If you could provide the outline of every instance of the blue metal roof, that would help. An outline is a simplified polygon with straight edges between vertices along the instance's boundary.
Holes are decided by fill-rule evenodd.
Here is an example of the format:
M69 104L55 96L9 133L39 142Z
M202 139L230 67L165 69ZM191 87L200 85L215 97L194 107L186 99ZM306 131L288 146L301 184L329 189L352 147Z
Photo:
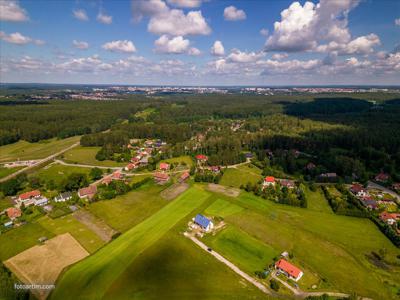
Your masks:
M197 215L196 215L195 219L195 223L196 223L202 227L204 228L208 228L207 227L211 221L207 218L204 216L200 214L199 214Z

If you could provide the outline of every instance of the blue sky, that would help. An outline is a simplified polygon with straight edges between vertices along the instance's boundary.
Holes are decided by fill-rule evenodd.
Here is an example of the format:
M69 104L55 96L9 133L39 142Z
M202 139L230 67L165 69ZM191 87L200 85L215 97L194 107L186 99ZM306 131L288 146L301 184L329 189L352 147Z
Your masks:
M399 84L400 77L400 0L332 0L308 1L261 0L231 1L213 0L55 1L10 1L0 0L0 81L6 82L90 83L212 85L379 84Z

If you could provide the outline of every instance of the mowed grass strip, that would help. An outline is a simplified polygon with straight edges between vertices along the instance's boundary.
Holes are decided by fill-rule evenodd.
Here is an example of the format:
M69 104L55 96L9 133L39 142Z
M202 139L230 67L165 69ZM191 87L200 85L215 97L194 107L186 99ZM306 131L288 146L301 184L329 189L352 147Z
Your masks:
M175 200L156 213L115 240L101 249L93 255L70 268L59 281L51 299L98 299L103 297L108 288L134 260L137 256L154 243L183 218L205 201L209 194L203 190L193 187L180 196Z
M30 143L22 140L12 144L6 145L0 147L0 162L5 162L9 161L22 160L39 159L44 158L60 151L70 146L79 141L80 136L77 136L59 140L55 139L46 140L35 143Z
M223 217L224 218L227 216L237 213L238 213L244 210L245 209L240 206L235 204L224 200L222 199L218 199L206 209L205 212L206 215Z

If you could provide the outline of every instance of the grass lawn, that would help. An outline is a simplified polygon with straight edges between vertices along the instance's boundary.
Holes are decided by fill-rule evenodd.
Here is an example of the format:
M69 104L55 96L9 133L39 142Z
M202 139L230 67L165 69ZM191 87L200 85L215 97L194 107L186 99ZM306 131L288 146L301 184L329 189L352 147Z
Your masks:
M245 185L249 182L253 184L257 183L262 177L261 174L261 170L255 167L250 167L246 165L242 165L237 168L232 168L224 170L224 174L220 182L220 184L228 186L236 187L240 187L242 184Z
M307 207L312 210L327 213L333 213L333 212L329 204L327 199L325 197L321 188L319 188L314 192L307 188L306 187L305 194L307 201Z
M112 161L111 160L99 161L96 159L96 155L100 148L101 147L85 147L79 146L64 153L63 160L68 163L73 163L89 165L108 167L121 167L127 165L127 162L123 163Z
M399 259L395 256L400 254L400 250L393 245L376 227L370 220L366 219L343 216L276 204L247 193L242 193L237 199L231 199L233 203L238 204L249 209L239 214L228 216L225 221L232 224L280 252L287 250L294 254L294 260L300 268L318 275L312 277L324 279L319 288L323 290L337 290L343 292L356 292L360 295L380 299L396 299L391 284L399 287L400 277ZM378 253L379 249L385 249L386 253L385 259L391 263L389 271L373 265L365 256L373 251ZM298 281L304 290L310 290L312 280Z
M90 253L94 252L104 245L104 241L103 241L92 231L84 225L78 221L70 214L56 219L52 219L46 216L43 217L38 220L38 223L51 232L56 235L62 234L68 232Z
M80 140L80 136L72 137L60 140L54 139L46 140L35 143L30 143L22 140L12 144L6 145L0 147L0 162L5 162L9 161L22 160L39 159L44 158L60 151L63 149L68 147Z
M263 299L268 299L265 295L252 285L237 275L220 262L173 229L139 256L110 287L103 299L134 299L138 300L159 299Z
M149 247L157 241L175 225L197 207L201 205L210 194L196 187L192 187L183 194L147 219L131 229L86 259L74 265L64 273L51 296L52 299L76 299L80 298L93 299L98 299L103 297L108 289L137 257L141 255L145 249ZM164 278L163 273L159 275Z
M46 167L41 169L37 172L34 175L39 177L40 179L45 181L46 182L53 180L56 185L58 185L71 174L74 173L83 173L88 175L89 174L91 169L89 168L78 167L72 166L67 166L59 164L53 164L48 167L49 168Z
M5 198L0 200L0 211L1 211L12 206L14 206L14 204L12 200L11 201L11 197L7 197Z
M23 168L23 167L10 168L6 168L0 167L0 179L9 175Z
M55 236L53 233L42 226L38 223L29 223L19 227L6 232L6 233L0 235L0 260L4 261L29 248L38 244L38 239L44 236L48 238L51 238Z
M159 196L160 187L152 185L148 187L132 191L124 195L119 196L111 200L105 200L93 203L88 208L89 211L96 216L102 219L109 225L120 232L124 232L143 221L145 219L153 214L168 203L168 202Z
M206 209L205 212L206 215L223 217L224 218L227 216L237 213L241 212L244 208L240 206L225 200L221 199L218 199Z
M187 166L190 167L194 165L194 163L193 159L189 156L179 156L181 157L169 158L171 159L162 160L162 162L166 162L171 164L174 163L179 163L179 164L183 162L186 163Z
M233 226L229 226L214 236L207 236L205 240L210 247L235 264L244 271L250 275L254 275L254 271L261 271L273 262L273 258L280 254L279 252L267 244L265 244L247 234L243 231Z

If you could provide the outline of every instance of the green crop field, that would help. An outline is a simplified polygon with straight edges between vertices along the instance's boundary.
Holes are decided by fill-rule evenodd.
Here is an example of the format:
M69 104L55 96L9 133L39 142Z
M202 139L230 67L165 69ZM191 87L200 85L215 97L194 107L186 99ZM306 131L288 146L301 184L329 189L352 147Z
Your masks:
M11 230L5 233L0 235L0 260L2 261L6 260L27 249L38 244L38 239L44 236L48 238L51 238L55 236L53 233L37 223L30 223Z
M286 251L293 253L295 261L299 267L305 270L305 280L299 282L301 287L306 290L311 290L310 284L314 281L308 279L307 272L318 274L314 277L323 278L323 283L319 288L344 292L356 292L361 295L379 299L395 299L396 285L399 289L400 275L399 259L395 256L400 255L400 250L393 245L376 227L370 220L337 215L330 213L323 213L310 209L304 209L276 204L247 193L242 193L239 198L231 199L232 202L248 209L240 213L226 217L225 221L236 226L253 237L270 246L279 252ZM378 253L381 248L385 253L386 267L376 267L366 256L373 251Z
M0 167L0 179L9 175L21 169L22 169L22 167L10 168L6 168Z
M153 214L165 205L169 203L160 197L159 194L161 187L153 185L150 187L146 187L146 189L140 189L136 191L132 191L124 195L119 196L114 199L96 202L88 207L91 213L104 220L109 225L120 232L124 232L143 221L145 219Z
M106 246L102 248L93 255L71 267L64 274L60 279L52 295L51 299L67 299L88 298L95 299L102 298L108 289L113 283L142 252L158 240L176 224L197 207L201 205L209 195L206 191L193 187L147 219L131 229Z
M79 146L64 153L63 158L64 162L88 165L107 167L121 167L126 165L128 163L121 163L109 160L101 161L96 160L96 155L100 148L101 147L85 147Z
M71 214L69 215L54 219L45 216L39 219L38 218L38 223L49 231L56 235L62 234L68 232L90 253L94 252L104 245L104 241L103 241L92 231L84 225L77 221Z
M244 271L251 275L253 275L255 271L261 271L270 264L273 263L273 258L280 254L280 253L270 246L263 243L237 228L228 225L228 227L224 229L216 235L214 236L207 237L206 243L213 249L238 266Z
M218 199L206 209L205 212L206 215L223 217L224 218L227 216L237 213L241 212L244 208L240 206L230 202L220 199Z
M37 176L42 180L46 182L53 180L56 185L58 185L71 174L74 173L83 173L88 175L89 174L91 169L89 168L80 167L72 166L67 166L59 164L53 164L49 166L41 169L36 173L35 172L35 176Z
M55 139L46 140L35 143L31 143L24 141L19 141L13 144L5 145L0 147L0 162L5 162L9 161L22 160L39 159L44 158L60 151L66 148L79 141L80 137L78 136L68 138L59 140Z
M175 230L171 230L157 242L140 255L110 287L103 299L135 299L139 300L156 299L218 299L268 299L263 293L229 269L210 255L195 245L189 239L185 238Z
M228 186L236 187L240 187L243 183L243 186L249 182L253 184L257 183L262 177L261 174L261 170L255 167L250 167L246 165L242 166L237 167L239 168L232 168L224 170L224 174L220 182L220 184Z

